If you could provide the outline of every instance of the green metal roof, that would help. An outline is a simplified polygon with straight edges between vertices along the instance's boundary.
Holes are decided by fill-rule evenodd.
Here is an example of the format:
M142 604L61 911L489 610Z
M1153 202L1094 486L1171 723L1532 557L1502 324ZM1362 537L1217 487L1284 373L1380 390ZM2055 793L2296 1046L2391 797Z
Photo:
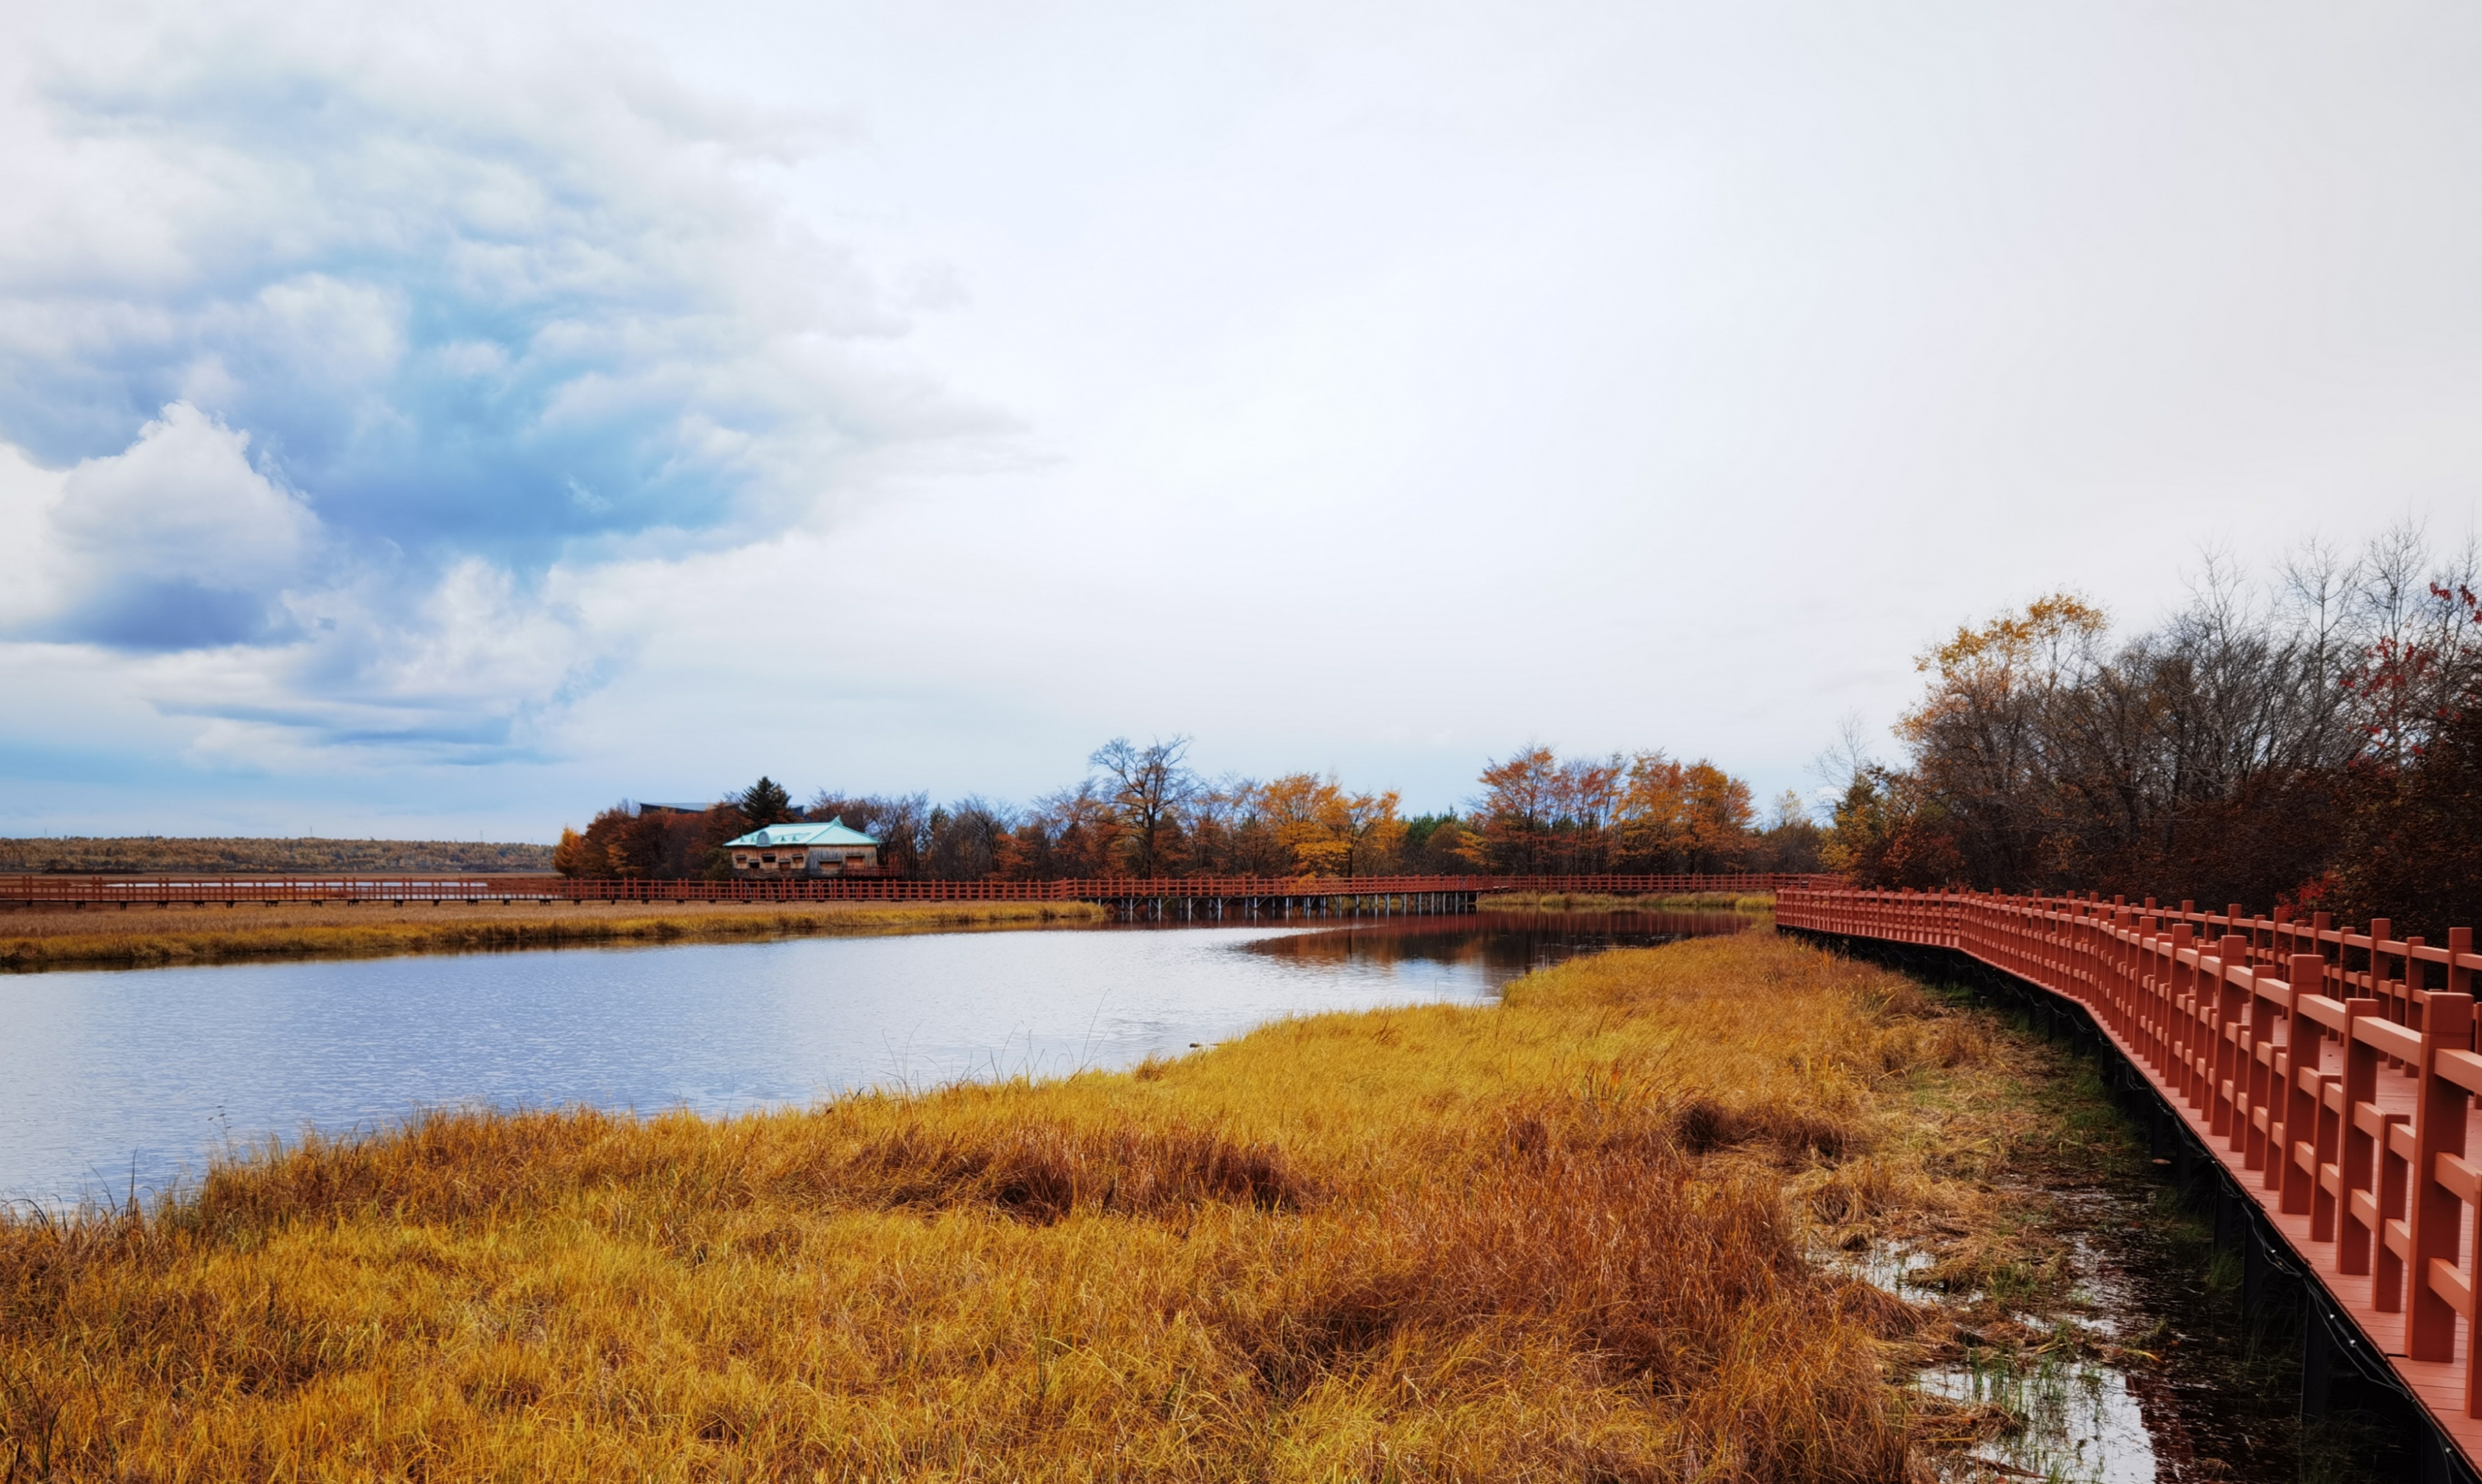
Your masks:
M726 842L727 847L758 847L879 845L877 839L844 826L839 818L824 824L781 824L770 826Z

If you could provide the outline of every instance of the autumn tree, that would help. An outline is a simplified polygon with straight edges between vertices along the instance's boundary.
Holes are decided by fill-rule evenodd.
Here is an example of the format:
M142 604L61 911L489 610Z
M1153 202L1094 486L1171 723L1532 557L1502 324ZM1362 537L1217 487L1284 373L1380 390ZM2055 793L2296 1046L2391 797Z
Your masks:
M1397 812L1401 797L1397 791L1357 794L1345 792L1334 778L1303 773L1274 779L1260 789L1264 809L1295 868L1307 874L1352 876L1392 854L1406 834L1406 825Z
M933 847L931 817L934 811L928 793L907 795L856 795L823 788L813 795L805 813L811 820L836 820L879 841L882 867L890 874L920 875Z
M1693 872L1716 872L1740 869L1755 817L1751 785L1702 758L1687 769L1687 834L1686 869Z
M1869 862L1891 861L1912 882L1944 859L1954 883L2011 890L2070 889L2268 905L2338 868L2356 815L2383 807L2371 784L2394 778L2441 733L2482 670L2482 634L2456 595L2476 585L2473 551L2438 563L2411 530L2387 533L2350 561L2309 547L2284 563L2271 583L2254 585L2211 560L2185 605L2152 628L2114 641L2092 605L2059 595L1960 631L1922 656L1926 693L1899 725L1906 765L1861 775L1840 813L1832 854L1872 884L1896 881Z
M1487 762L1478 779L1483 790L1473 807L1480 827L1471 852L1478 865L1529 875L1541 871L1547 853L1558 803L1560 765L1552 748L1537 744L1500 760Z
M1750 786L1703 758L1685 765L1657 751L1640 753L1629 758L1624 769L1614 769L1620 784L1611 825L1612 844L1607 857L1614 868L1655 871L1711 872L1743 868L1755 817Z
M1796 874L1820 872L1823 868L1822 854L1825 833L1799 793L1785 789L1773 800L1766 822L1751 842L1744 866L1756 871Z
M2377 719L2363 722L2375 744L2350 769L2347 793L2352 805L2332 875L2312 885L2302 905L2328 907L2355 921L2386 915L2397 937L2418 934L2440 941L2451 926L2474 926L2482 916L2482 676L2468 676L2459 694L2428 698L2427 716L2410 716L2421 681L2456 664L2455 643L2472 641L2469 634L2452 634L2448 641L2406 642L2376 648L2356 687L2381 693ZM2440 607L2458 613L2458 628L2482 627L2482 599L2470 587L2435 584ZM2399 678L2384 676L2387 668L2406 673Z
M642 878L659 875L663 861L661 830L652 818L644 815L635 804L625 800L596 813L584 833L566 828L554 854L554 865L563 875L584 879Z
M1110 807L1091 779L1038 800L998 846L996 867L1000 874L1016 879L1044 879L1108 875L1117 831Z
M1191 739L1177 735L1139 748L1124 737L1110 740L1092 755L1089 763L1104 774L1104 790L1117 831L1118 855L1133 875L1143 878L1155 876L1166 868L1177 831L1177 812L1199 787L1197 779L1184 764Z
M1267 786L1246 778L1230 775L1196 790L1185 812L1186 852L1194 867L1230 876L1281 876L1293 868L1293 856L1280 835L1278 822L1270 810Z
M1478 828L1464 845L1466 856L1483 868L1516 872L1711 871L1734 868L1743 857L1754 816L1749 786L1705 760L1682 764L1660 751L1562 759L1549 748L1537 746L1486 767L1481 779L1485 792L1473 804Z
M1007 808L974 795L931 810L928 819L928 842L922 860L924 875L950 880L980 880L996 873L1014 833L1015 820Z
M560 875L570 878L595 879L608 875L608 865L599 848L590 848L587 839L572 827L564 826L560 838L553 852L553 866Z
M2051 793L2045 785L2053 735L2047 724L2060 695L2089 682L2098 668L2098 644L2108 627L2103 612L2073 595L2056 594L1975 626L1960 626L1955 635L1917 657L1916 669L1932 676L1925 695L1898 723L1897 732L1914 755L1922 785L1941 801L1945 818L1968 858L1997 880L2017 883L2033 879L2048 829Z
M1957 883L1963 876L1964 859L1942 806L1925 795L1915 779L1884 767L1858 766L1834 809L1834 822L1822 853L1827 867L1864 885L1927 889Z
M1689 851L1693 837L1688 769L1660 751L1639 753L1628 763L1615 821L1614 864L1624 869L1662 871L1677 869Z
M1452 813L1417 815L1405 821L1406 832L1399 845L1400 867L1411 874L1465 874L1476 868L1472 854L1477 847L1477 837L1467 833L1458 815Z

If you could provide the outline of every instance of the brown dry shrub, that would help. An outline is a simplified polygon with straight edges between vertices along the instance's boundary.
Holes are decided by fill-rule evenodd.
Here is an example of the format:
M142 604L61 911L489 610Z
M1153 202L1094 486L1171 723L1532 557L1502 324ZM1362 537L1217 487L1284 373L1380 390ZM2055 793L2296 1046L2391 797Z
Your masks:
M1215 1131L1175 1122L1160 1129L1144 1129L1125 1123L1100 1129L1082 1129L1057 1123L1037 1123L977 1137L916 1123L864 1144L828 1176L826 1184L881 1206L936 1208L982 1205L1026 1222L1048 1223L1077 1211L1149 1215L1218 1201L1273 1210L1302 1205L1307 1192L1279 1149L1263 1143L1235 1142Z

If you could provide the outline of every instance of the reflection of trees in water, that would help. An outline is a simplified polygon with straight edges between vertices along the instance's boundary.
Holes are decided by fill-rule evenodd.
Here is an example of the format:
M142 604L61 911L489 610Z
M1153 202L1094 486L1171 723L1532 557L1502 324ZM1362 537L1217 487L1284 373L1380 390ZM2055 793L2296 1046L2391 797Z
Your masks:
M1328 966L1422 961L1520 971L1560 959L1610 947L1651 946L1688 937L1731 934L1748 928L1751 918L1730 913L1636 912L1628 913L1503 913L1379 920L1261 941L1248 945L1250 951L1304 963Z

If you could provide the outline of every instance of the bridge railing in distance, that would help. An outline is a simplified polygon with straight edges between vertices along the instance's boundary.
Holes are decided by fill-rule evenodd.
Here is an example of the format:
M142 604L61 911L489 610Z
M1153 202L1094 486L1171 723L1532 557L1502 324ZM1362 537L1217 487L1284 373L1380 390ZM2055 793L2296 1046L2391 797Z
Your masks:
M1784 873L1631 874L1627 875L1098 878L1025 881L948 881L886 876L745 878L727 880L577 879L538 875L382 877L330 874L300 876L115 876L22 875L0 877L0 902L26 905L161 905L243 902L758 902L1120 901L1143 899L1281 899L1510 893L1627 896L1716 892L1764 892L1835 881L1832 877Z
M2472 988L2482 965L2469 928L2451 929L2443 945L2393 935L2388 918L2359 931L2280 909L2270 915L2085 897L1896 892L1809 887L1780 890L1775 919L1783 928L1953 949L2078 1004L2143 1072L2390 1365L2469 1463L2482 1456L2482 1367L2475 1359L2475 1295L2482 1287L2473 1220L2482 1201L2482 1151L2476 1151L2476 1097L2482 1090Z

